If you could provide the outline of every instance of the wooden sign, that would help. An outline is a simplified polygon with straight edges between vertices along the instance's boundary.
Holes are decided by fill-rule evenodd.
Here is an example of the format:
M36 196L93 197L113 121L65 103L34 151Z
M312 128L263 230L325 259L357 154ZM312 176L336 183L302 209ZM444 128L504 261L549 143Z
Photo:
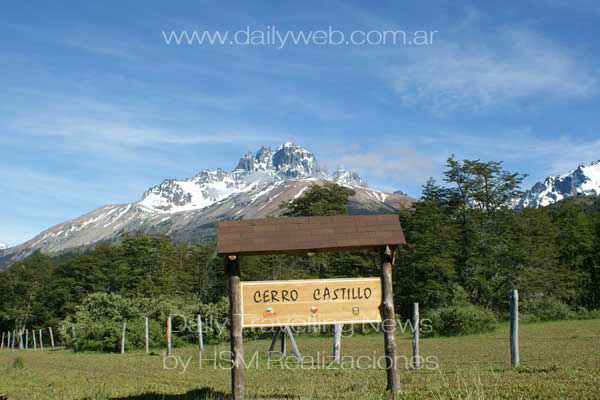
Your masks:
M242 324L243 328L286 326L368 323L381 322L379 307L382 299L380 278L349 278L342 279L299 280L279 281L241 282L241 296Z

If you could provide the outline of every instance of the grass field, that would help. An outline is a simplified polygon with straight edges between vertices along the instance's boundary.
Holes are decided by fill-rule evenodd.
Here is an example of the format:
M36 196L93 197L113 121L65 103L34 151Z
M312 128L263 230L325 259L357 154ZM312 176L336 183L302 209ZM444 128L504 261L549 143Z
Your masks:
M522 365L516 369L509 368L508 325L504 324L490 334L450 338L421 339L422 357L430 357L423 368L419 370L400 369L403 392L398 398L415 399L445 398L464 399L499 398L506 399L550 399L555 398L600 399L600 320L520 324L520 353ZM173 369L164 369L163 351L155 348L156 355L147 355L139 351L121 354L75 353L63 350L41 352L4 350L0 352L0 393L15 399L220 399L229 398L230 374L228 369L215 368L214 362L204 360L201 368L197 348L173 349L173 355L189 363L186 371L179 365L176 369L174 359L166 360L166 366ZM383 356L383 335L373 335L342 338L342 368L328 369L329 360L324 364L316 360L317 354L330 356L332 338L298 337L297 341L303 356L312 356L313 362L306 360L301 366L289 360L287 368L280 362L268 363L265 356L269 340L245 341L245 353L249 363L254 352L260 352L260 358L246 370L246 391L248 398L336 399L341 398L384 399L393 397L384 391L386 383L385 371L374 366L364 357L356 364L358 356ZM399 354L410 358L411 344L409 336L398 336ZM228 350L228 342L218 346L208 346L202 356L210 360L216 352ZM355 364L353 369L348 356L353 356Z

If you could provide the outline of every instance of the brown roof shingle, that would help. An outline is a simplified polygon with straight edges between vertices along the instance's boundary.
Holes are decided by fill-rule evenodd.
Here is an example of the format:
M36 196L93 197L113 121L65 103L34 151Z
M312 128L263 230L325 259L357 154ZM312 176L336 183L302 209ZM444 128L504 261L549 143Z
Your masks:
M321 252L325 251L348 250L389 245L405 244L405 240L397 215L393 214L381 215L305 217L288 217L223 221L217 223L217 254L235 254L246 255L305 252L310 251Z

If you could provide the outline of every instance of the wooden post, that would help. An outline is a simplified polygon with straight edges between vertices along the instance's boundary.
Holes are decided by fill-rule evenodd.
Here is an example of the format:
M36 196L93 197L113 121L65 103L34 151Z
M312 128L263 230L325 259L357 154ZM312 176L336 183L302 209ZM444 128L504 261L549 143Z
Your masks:
M287 334L290 340L290 342L295 353L296 358L298 361L302 361L302 357L300 353L294 338L290 327L286 325L284 329ZM282 336L284 336L283 333L282 331Z
M204 349L203 338L202 326L202 322L201 315L199 314L197 315L198 333L199 350L201 353Z
M11 349L11 333L10 331L8 332L7 347L9 349Z
M387 382L387 390L398 393L401 389L396 355L397 351L395 332L396 325L394 308L392 278L392 251L389 246L385 246L381 251L381 274L382 296L382 302L380 306L380 311L382 319L382 326L384 333L384 342L386 362Z
M125 354L125 346L126 328L126 321L124 321L123 324L122 332L121 345L121 354Z
M168 316L167 321L167 352L170 357L172 349L171 342L171 316Z
M511 365L513 368L519 366L519 356L518 333L518 293L517 289L512 291L511 300L510 323L510 343L511 361Z
M413 331L412 345L413 349L413 368L418 369L422 366L420 364L419 345L419 338L420 330L419 326L420 322L419 303L413 303L412 327Z
M76 337L76 332L74 324L72 327L73 336L75 351L79 350L78 349L78 345Z
M44 351L43 348L43 340L42 329L39 329L39 335L40 343L40 347L42 352Z
M339 363L340 361L340 355L341 337L343 324L335 324L334 327L333 349L333 357L334 361Z
M145 317L145 351L148 355L149 351L149 326L148 317Z
M284 355L285 357L286 351L286 342L285 338L286 334L284 327L282 327L281 330L281 335L280 352L283 358Z
M55 348L53 334L52 327L48 327L51 341L51 347L53 351Z
M230 307L230 316L231 320L230 327L230 344L232 368L231 371L232 395L234 400L239 400L244 398L244 374L243 351L242 328L241 292L240 283L240 272L239 257L234 255L226 257L226 271L229 283Z
M34 351L37 351L37 347L36 336L35 329L32 329L32 334L34 349Z
M22 350L24 349L23 336L23 329L22 329L20 330L19 331L19 349Z
M28 329L26 329L25 332L25 348L27 351L28 347L29 338L28 333Z
M269 349L267 353L267 358L269 359L271 354L274 350L276 344L279 337L279 336L282 332L281 328L277 328L274 333L273 337L272 342Z
M4 347L5 336L5 332L2 332L2 339L0 343L1 343L0 345L0 349L3 349Z

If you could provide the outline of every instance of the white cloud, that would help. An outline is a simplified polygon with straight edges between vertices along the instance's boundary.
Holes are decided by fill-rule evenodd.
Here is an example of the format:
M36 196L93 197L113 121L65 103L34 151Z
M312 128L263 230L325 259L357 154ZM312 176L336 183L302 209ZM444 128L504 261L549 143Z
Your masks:
M441 40L428 47L412 48L405 52L407 58L403 58L388 69L393 87L406 103L428 102L433 109L482 108L536 95L543 95L558 98L573 98L588 95L597 84L597 77L576 60L576 55L570 50L537 33L515 29L504 28L499 31L496 39L485 42L467 39L462 43Z
M430 176L434 174L439 170L440 164L429 156L418 152L413 147L397 147L391 146L370 149L362 151L358 149L343 155L322 161L330 170L342 166L347 169L357 171L369 181L373 181L381 182L384 178L389 182L385 185L388 190L393 182L396 186L398 182L404 184L412 183L421 184Z

